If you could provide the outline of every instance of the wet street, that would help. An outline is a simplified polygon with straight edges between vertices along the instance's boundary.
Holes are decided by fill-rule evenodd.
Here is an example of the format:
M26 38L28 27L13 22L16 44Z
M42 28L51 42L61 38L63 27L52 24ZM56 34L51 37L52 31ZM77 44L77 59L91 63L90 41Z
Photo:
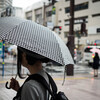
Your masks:
M40 73L45 72L49 73L54 80L58 88L58 94L60 90L62 92L68 97L68 100L100 100L100 0L0 0L0 100L12 100L16 95L16 91L9 88L15 86L15 90L18 90L19 86L22 86L27 78L31 74L39 72L43 66L43 70ZM37 95L39 90L39 97L36 96L37 99L40 100L40 95L44 93L40 91L42 88L38 90L37 87L33 87L33 88ZM54 83L49 78L50 84ZM28 96L32 94L28 92L28 94L26 93ZM23 93L29 89L29 87L24 91ZM55 90L56 89L52 89L54 94ZM22 79L18 77L22 75ZM37 78L40 79L45 83L41 78ZM15 82L14 79L18 81L18 82ZM17 84L14 84L19 82L19 85ZM59 95L57 95L57 96L59 100ZM33 85L37 84L34 82ZM8 82L8 87L6 86ZM43 73L43 77L45 74ZM53 86L49 86L53 88ZM46 97L46 93L45 95L44 97ZM30 85L32 84L27 84Z
M99 77L95 78L93 76L93 72L92 68L85 64L86 65L82 64L77 64L76 66L75 64L74 71L74 76L66 76L65 79L64 85L62 86L64 74L64 67L62 66L49 66L45 67L45 69L54 79L57 84L59 91L63 91L69 99L70 100L100 100L100 68L99 71ZM12 99L16 94L16 92L10 89L11 90L6 89L5 86L6 81L8 81L12 76L13 74L13 78L15 76L16 72L16 65L8 64L6 65L5 66L5 76L3 77L1 76L2 74L2 66L0 65L1 68L0 69L0 100L12 100ZM25 80L21 79L17 78L17 79L21 85L24 81ZM25 74L29 72L25 69L23 69L23 74Z

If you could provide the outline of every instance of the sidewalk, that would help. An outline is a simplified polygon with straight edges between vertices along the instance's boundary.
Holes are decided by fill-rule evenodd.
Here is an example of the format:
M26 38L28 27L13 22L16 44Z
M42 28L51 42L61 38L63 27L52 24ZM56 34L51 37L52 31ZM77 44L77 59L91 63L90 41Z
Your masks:
M60 81L56 81L57 84L59 88L59 90L64 91L67 96L68 96L69 100L100 100L100 74L98 78L93 78L92 75L84 74L86 75L76 75L73 77L67 77L66 81L65 82L64 86L61 85L62 82Z
M13 57L9 57L9 58L4 59L4 63L7 64L13 64L11 63L16 64L17 64L17 58L15 61ZM1 64L3 60L0 58L0 62Z
M70 100L100 100L100 73L98 78L94 78L93 75L89 74L76 74L73 76L66 76L66 79L64 84L62 87L63 79L63 73L59 75L60 74L54 75L57 73L53 74L52 75L52 76L54 79L58 87L59 91L63 91L69 99ZM5 87L5 82L11 78L10 76L5 76L7 77L0 77L0 100L12 100L12 99L15 95L17 93L12 90L7 90ZM25 81L20 79L17 78L17 79L20 83L21 84Z
M87 65L81 64L77 65L75 65L74 68L74 76L66 76L65 81L63 86L62 86L64 74L64 67L62 66L47 66L46 69L49 73L54 79L58 87L59 91L60 91L60 90L64 92L69 99L70 100L100 100L100 68L99 71L99 77L95 78L93 76L93 71L91 67L90 69ZM8 81L12 76L11 77L12 69L12 65L13 67L13 74L16 74L16 65L13 66L12 64L6 64L5 67L5 72L6 76L2 77L1 75L0 78L0 100L12 100L12 99L16 94L16 92L15 91L6 89L5 86L6 81ZM24 81L24 80L17 78L17 79L20 83L21 85ZM3 70L0 70L0 74L2 71Z

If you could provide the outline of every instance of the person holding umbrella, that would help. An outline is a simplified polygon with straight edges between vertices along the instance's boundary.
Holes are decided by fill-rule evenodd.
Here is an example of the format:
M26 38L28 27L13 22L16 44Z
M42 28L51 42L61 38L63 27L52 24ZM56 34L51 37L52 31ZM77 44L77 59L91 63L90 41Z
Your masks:
M18 48L18 74L20 77L21 78L22 78L21 73L21 65L22 65L28 69L30 73L30 75L35 74L39 74L45 78L49 85L48 75L47 77L47 75L43 69L42 64L44 61L45 63L49 61L50 60L37 54L23 48L19 47ZM19 100L21 99L20 98L22 99L21 100L48 100L49 97L47 96L49 96L48 93L44 87L36 81L35 80L31 80L27 82L26 82L23 87L21 94L21 97L19 97L15 97L14 100L16 100L16 98ZM11 88L16 91L18 91L20 87L18 81L13 78L12 77L10 84L10 88Z
M94 73L94 77L98 77L98 73L99 65L99 58L98 53L95 53L95 57L93 59L93 65Z
M54 32L47 28L32 21L27 20L14 17L3 17L5 18L0 18L0 39L9 43L14 44L12 45L17 45L18 49L17 65L17 73L20 78L24 78L21 75L21 65L22 65L28 69L30 73L29 77L34 74L37 74L43 77L47 82L48 84L50 81L48 75L43 69L42 64L44 62L53 61L60 64L64 66L71 64L74 64L72 57L67 47L60 37ZM13 78L11 79L10 88L11 88L18 92L14 100L48 100L49 94L43 86L34 80L28 80L30 81L23 83L25 84L21 86L24 88L20 88L18 81L17 81ZM18 94L20 90L22 90L21 93L21 95ZM66 100L68 99L63 99ZM56 88L55 90L57 90Z

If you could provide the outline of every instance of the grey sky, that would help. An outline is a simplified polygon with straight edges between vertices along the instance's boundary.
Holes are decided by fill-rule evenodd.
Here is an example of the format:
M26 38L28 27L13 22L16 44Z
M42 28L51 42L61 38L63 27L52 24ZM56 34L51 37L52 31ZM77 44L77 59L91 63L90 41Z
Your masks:
M25 8L39 1L42 1L40 0L13 0L13 6Z

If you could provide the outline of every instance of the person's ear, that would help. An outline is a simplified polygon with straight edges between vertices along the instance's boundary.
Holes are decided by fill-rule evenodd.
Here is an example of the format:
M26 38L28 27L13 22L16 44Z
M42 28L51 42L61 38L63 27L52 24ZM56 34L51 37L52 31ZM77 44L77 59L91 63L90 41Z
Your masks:
M23 58L26 58L26 53L24 53L22 54Z
M34 64L37 66L41 66L41 61L38 61Z

